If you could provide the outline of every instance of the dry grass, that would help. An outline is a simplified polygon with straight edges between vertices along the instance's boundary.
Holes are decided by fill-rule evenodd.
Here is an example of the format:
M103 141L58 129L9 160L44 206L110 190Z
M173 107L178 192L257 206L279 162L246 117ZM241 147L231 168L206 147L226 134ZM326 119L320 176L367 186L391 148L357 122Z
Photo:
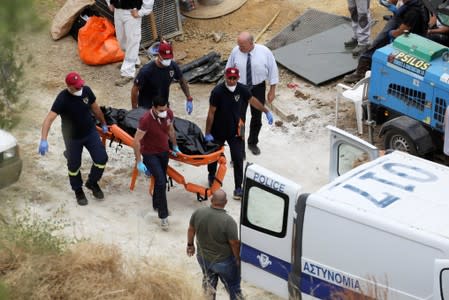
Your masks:
M0 248L0 279L9 288L9 299L140 299L202 299L202 292L198 286L190 286L184 271L164 264L160 262L148 262L143 260L133 263L124 260L117 247L86 243L80 243L72 246L62 253L50 253L46 255L31 254L16 248Z

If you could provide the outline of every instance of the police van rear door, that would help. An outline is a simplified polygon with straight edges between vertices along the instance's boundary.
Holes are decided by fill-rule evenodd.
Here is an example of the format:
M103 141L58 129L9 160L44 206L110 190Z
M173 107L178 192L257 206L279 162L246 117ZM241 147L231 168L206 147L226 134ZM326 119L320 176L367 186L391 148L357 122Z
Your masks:
M240 235L241 235L241 269L242 279L250 283L288 299L288 275L291 269L293 222L295 212L294 207L300 193L301 186L266 169L255 164L247 165L245 174L244 193L242 204Z
M330 150L329 173L329 182L338 177L358 166L362 164L373 160L379 156L379 151L377 147L349 133L336 127L328 125L327 128L330 132Z
M437 299L448 300L449 298L449 260L445 259L436 259L434 266L434 292L433 299Z

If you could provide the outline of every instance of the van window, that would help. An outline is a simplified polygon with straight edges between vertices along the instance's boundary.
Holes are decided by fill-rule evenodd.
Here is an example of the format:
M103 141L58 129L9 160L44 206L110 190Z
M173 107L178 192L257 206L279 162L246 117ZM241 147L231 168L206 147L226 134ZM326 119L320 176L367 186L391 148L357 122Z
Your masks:
M245 184L245 188L247 192L247 197L245 194L245 200L243 204L242 219L242 224L258 231L278 237L285 237L287 225L289 198L287 195L269 188L247 178Z
M370 161L369 154L361 149L346 143L343 143L338 146L338 175L341 175L345 173L362 164Z
M449 269L443 269L440 274L441 293L441 299L444 300L449 300Z
M273 194L267 192L257 187L250 188L248 199L248 212L247 217L249 222L254 225L265 229L273 232L280 233L282 229L284 206L285 204L283 199Z

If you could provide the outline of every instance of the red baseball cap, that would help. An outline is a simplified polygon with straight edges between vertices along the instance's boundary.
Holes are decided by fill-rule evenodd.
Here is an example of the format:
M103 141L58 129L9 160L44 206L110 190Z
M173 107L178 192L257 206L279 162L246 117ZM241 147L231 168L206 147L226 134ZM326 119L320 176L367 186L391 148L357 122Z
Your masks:
M173 57L173 51L172 46L170 43L166 42L161 42L159 46L159 50L158 51L160 56L164 59L172 59Z
M225 70L225 74L226 78L233 77L239 77L239 72L238 68L230 67Z
M77 72L71 72L67 74L65 80L66 84L74 87L77 89L79 89L84 86L84 81L81 77Z

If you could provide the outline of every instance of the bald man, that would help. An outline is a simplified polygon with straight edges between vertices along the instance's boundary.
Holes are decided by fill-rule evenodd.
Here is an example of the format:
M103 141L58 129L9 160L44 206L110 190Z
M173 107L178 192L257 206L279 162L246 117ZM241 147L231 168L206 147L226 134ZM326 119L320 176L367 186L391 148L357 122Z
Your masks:
M210 207L203 207L198 209L192 214L187 234L187 255L192 257L195 253L195 247L193 243L196 235L197 255L197 259L203 273L203 288L206 294L214 299L218 278L222 281L232 300L242 298L240 283L241 279L239 270L240 260L240 243L238 237L237 224L231 216L224 209L227 203L226 194L221 188L213 193Z

